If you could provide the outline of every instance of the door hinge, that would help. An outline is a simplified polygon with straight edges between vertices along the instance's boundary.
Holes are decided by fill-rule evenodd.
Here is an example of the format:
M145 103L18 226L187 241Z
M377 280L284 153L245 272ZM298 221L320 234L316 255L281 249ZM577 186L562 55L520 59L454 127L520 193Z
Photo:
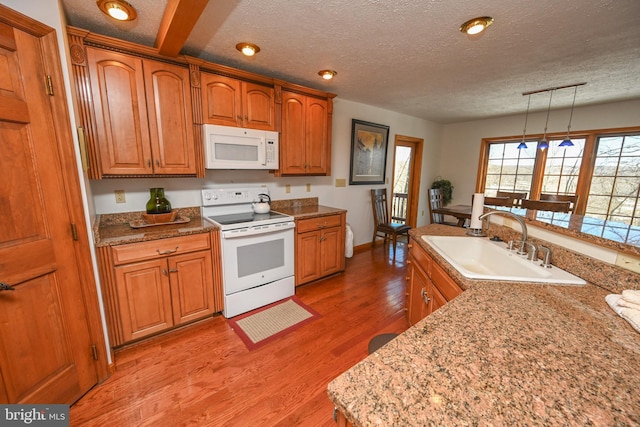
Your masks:
M73 240L78 241L78 234L76 224L72 223L71 225L71 229L72 235Z
M46 78L46 86L47 94L51 96L54 96L54 93L52 79L50 75L47 75Z
M91 345L91 351L93 359L97 361L98 359L98 351L96 345L94 344L95 345Z

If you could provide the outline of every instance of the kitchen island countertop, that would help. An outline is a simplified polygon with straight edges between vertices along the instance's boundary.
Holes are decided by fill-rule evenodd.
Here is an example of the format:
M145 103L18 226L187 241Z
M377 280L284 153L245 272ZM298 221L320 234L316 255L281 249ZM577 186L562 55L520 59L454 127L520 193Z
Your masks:
M473 280L464 279L419 237L424 234L463 235L465 230L438 224L412 230L411 235L465 290L462 294L332 381L328 387L328 395L338 409L356 426L497 425L613 425L628 426L640 424L640 334L609 308L603 298L612 290L590 283L584 286L564 286Z

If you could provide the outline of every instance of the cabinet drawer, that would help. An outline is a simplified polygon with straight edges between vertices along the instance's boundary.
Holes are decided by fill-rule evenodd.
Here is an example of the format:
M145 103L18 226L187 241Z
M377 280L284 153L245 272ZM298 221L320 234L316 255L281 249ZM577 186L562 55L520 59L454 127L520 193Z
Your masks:
M433 283L437 287L441 294L445 297L448 302L460 294L462 290L448 275L440 266L434 263L431 270L431 278Z
M117 265L167 256L208 249L210 248L210 235L206 233L187 236L162 239L144 242L127 244L118 246L113 246L112 249L114 264Z
M297 223L297 232L301 233L323 229L331 227L336 227L342 225L342 215L332 215L328 216L325 216L314 218L299 220Z
M410 254L413 258L413 262L417 264L428 276L431 276L431 266L432 260L424 251L419 245L419 244L414 242L410 244Z

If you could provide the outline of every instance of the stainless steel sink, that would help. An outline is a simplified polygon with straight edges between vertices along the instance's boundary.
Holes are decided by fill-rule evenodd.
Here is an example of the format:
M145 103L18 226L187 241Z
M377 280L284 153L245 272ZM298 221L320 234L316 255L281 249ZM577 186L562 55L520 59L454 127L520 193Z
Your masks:
M555 266L548 268L541 266L540 260L530 261L524 256L508 250L504 242L493 242L486 238L463 236L422 236L423 240L432 247L460 273L465 277L473 279L511 281L571 285L585 285L586 281Z

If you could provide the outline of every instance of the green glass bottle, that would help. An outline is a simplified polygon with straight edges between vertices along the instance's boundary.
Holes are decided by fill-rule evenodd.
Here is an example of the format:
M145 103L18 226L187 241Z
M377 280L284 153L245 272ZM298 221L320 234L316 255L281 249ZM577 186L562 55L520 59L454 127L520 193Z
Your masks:
M146 210L148 214L155 214L168 213L172 210L170 202L165 198L164 193L164 188L150 188L150 198L146 205Z

